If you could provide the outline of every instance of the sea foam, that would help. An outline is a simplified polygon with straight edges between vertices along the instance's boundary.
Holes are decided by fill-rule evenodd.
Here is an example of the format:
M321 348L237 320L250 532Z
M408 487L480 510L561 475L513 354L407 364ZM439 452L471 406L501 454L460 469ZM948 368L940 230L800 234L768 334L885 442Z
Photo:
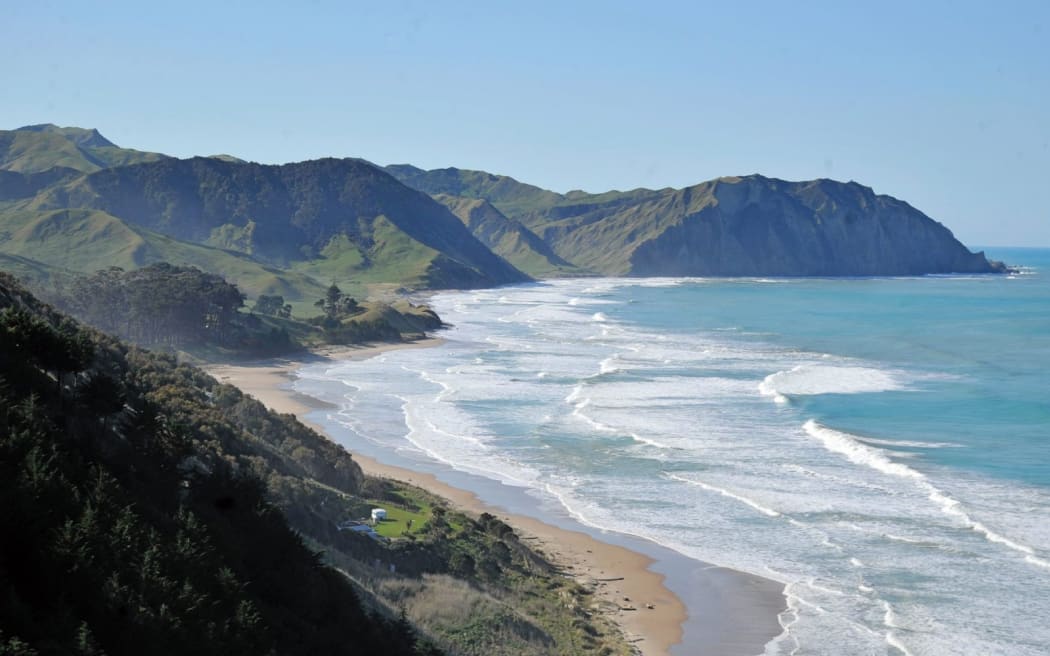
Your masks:
M999 544L1024 555L1024 561L1045 569L1050 569L1050 562L1038 556L1033 548L1016 541L989 528L983 523L974 519L962 506L961 502L936 487L928 481L926 476L913 468L892 461L884 451L862 444L861 438L823 426L813 420L808 420L804 425L804 432L821 441L828 450L845 456L852 462L872 468L886 474L913 480L927 494L927 498L938 506L943 513L959 520L970 529L979 534L992 543Z

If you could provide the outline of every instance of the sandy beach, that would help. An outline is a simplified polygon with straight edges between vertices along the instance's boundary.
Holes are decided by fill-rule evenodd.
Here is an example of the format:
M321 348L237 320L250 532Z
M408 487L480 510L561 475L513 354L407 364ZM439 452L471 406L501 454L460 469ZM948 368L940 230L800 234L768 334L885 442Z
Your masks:
M367 474L408 482L445 498L452 504L470 513L488 512L506 521L527 541L581 581L595 584L598 594L628 638L646 656L668 655L682 641L684 624L689 619L693 627L690 649L679 653L746 656L761 653L763 645L780 632L775 617L784 605L778 586L767 580L719 568L697 567L672 575L690 580L688 605L665 584L666 575L652 570L654 559L633 550L601 541L584 532L570 530L486 504L472 492L445 483L433 475L392 466L354 452L354 458ZM323 435L325 428L306 419L309 413L329 406L291 389L295 371L306 364L327 360L338 361L370 358L394 348L424 348L442 343L434 338L410 343L321 349L294 359L275 359L250 363L208 365L203 368L222 382L233 384L277 412L293 414Z

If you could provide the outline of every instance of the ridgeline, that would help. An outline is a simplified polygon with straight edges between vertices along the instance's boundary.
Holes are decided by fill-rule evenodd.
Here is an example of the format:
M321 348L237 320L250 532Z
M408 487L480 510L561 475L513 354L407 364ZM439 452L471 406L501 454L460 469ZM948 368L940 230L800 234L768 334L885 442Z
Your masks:
M70 271L89 274L112 265L129 270L160 262L193 267L227 278L252 298L280 294L300 317L332 282L356 297L386 297L419 290L487 287L547 277L590 275L645 276L862 276L1005 272L1005 267L965 248L945 227L904 202L857 184L823 180L792 182L759 176L725 177L681 189L555 193L500 175L452 168L427 171L407 165L379 167L359 159L324 159L280 165L263 165L225 156L182 159L120 148L94 130L41 125L0 132L0 256L11 256L19 271L42 281Z

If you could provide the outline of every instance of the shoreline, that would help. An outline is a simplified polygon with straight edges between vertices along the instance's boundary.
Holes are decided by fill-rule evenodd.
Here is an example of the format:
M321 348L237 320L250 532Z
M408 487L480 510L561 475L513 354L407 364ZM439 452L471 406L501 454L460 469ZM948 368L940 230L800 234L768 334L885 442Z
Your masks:
M632 542L649 542L632 536L593 536L582 530L560 526L485 502L474 491L441 480L435 474L384 463L353 450L352 456L366 474L406 482L448 500L453 506L476 515L486 511L509 523L528 544L583 582L593 585L596 597L609 609L609 617L621 628L627 640L645 656L662 656L677 652L685 637L691 638L688 652L748 656L763 652L764 645L781 633L777 616L785 607L782 587L771 580L686 559L693 566L660 567L665 564L639 550ZM294 391L295 372L306 364L367 359L395 349L432 347L444 342L439 338L427 338L416 342L348 347L326 347L298 356L247 362L205 364L202 368L221 382L236 386L274 411L293 414L303 423L332 440L325 427L306 418L315 411L334 408L330 404Z

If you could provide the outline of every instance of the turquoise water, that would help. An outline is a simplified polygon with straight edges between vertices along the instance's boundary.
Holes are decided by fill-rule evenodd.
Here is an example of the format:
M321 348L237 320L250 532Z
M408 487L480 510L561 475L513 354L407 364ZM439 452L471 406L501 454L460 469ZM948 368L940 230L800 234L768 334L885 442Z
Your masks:
M452 327L439 348L391 352L373 360L305 369L295 387L341 408L325 418L347 447L377 456L432 462L489 479L560 509L586 525L645 537L691 558L752 572L784 582L789 609L779 617L784 632L765 648L768 654L1050 654L1050 465L1050 250L994 249L988 254L1020 267L1018 275L864 279L587 279L437 295L431 302Z

